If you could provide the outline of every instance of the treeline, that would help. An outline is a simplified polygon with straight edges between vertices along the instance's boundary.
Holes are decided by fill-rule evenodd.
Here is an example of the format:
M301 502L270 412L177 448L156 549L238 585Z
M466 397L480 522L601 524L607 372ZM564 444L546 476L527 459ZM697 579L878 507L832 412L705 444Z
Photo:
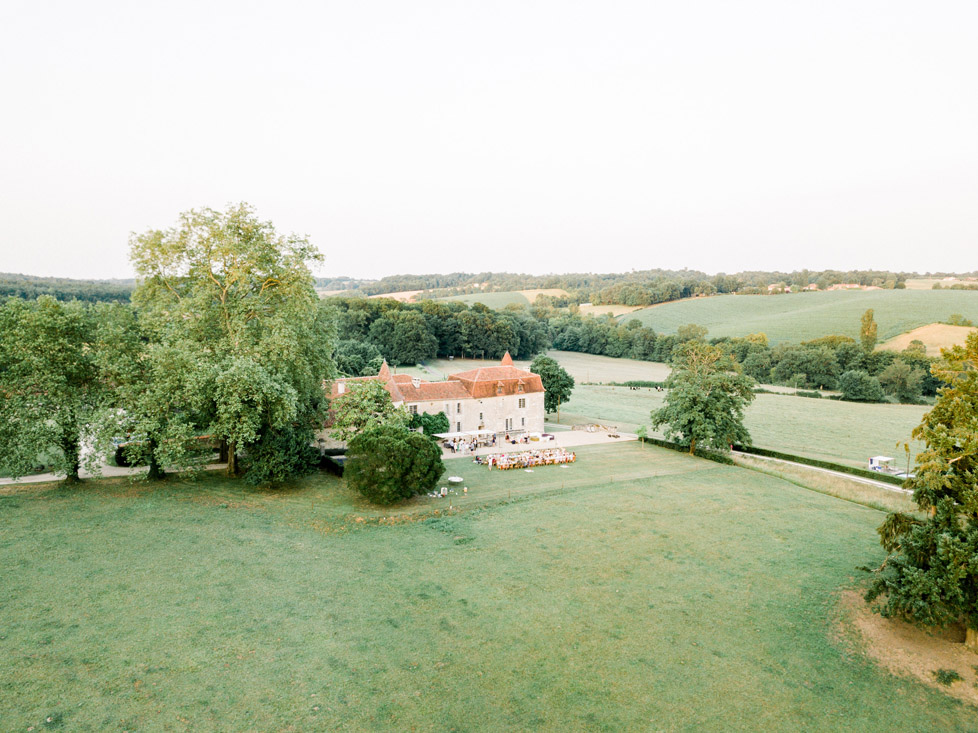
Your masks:
M823 290L835 284L848 283L885 288L903 288L907 278L914 277L915 273L870 270L849 270L747 271L739 273L710 275L696 270L649 269L622 273L575 273L538 276L514 273L461 273L389 276L376 281L359 281L347 278L320 279L316 285L322 289L349 289L352 295L375 295L412 290L424 291L431 297L446 297L460 295L535 289L564 289L569 295L565 298L550 302L555 305L590 302L601 304L647 305L694 296L739 292L767 292L767 285L778 284L799 290L812 284Z
M452 356L493 359L500 358L508 350L514 358L528 359L547 348L550 342L545 319L539 319L526 309L512 309L496 312L480 304L469 307L457 302L424 301L417 304L407 304L389 299L337 298L326 301L335 308L340 342L337 358L350 358L348 353L356 348L352 344L368 344L374 347L379 355L396 365L415 364L428 359ZM372 353L359 353L357 359L366 367L371 361ZM357 370L340 363L340 370L349 373Z
M704 337L707 329L694 325L681 327L675 335L658 334L635 319L622 324L609 317L581 316L547 306L511 306L496 312L479 303L470 306L452 301L426 301L408 304L385 298L372 299L336 297L325 301L335 310L338 335L337 364L340 372L351 375L376 373L380 358L396 365L415 364L429 359L454 357L498 359L508 350L515 359L528 359L549 348L622 358L668 362L676 346L686 341Z
M795 345L782 344L771 349L763 333L741 338L722 338L710 340L733 356L745 373L759 382L809 389L841 390L846 398L865 401L882 401L886 392L902 402L915 402L922 396L934 396L942 383L929 372L934 359L926 355L924 346L919 340L902 352L868 350L851 338L843 336L829 336Z
M7 297L14 297L32 300L42 295L49 295L61 301L77 300L89 302L129 302L135 282L131 280L80 280L64 278L42 277L8 273L0 273L0 299Z

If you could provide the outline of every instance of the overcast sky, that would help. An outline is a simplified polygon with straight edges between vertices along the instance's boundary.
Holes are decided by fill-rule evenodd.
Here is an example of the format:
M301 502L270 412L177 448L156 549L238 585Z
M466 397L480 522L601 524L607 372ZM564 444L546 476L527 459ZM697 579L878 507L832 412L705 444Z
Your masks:
M0 11L0 271L76 277L129 277L128 233L173 225L182 210L248 200L281 231L307 234L327 258L317 274L374 277L399 273L474 271L568 272L690 267L711 272L751 269L852 268L965 271L978 266L978 2L821 0L636 2L351 0L343 2L4 2Z

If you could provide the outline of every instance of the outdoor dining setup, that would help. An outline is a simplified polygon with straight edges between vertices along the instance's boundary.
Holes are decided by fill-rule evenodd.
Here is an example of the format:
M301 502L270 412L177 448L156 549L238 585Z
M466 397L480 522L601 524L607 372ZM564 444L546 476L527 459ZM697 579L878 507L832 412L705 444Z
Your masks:
M492 454L485 456L477 456L473 461L480 465L487 465L490 471L494 468L501 470L522 469L548 465L566 465L576 461L576 454L561 448L527 451L516 453L508 453Z

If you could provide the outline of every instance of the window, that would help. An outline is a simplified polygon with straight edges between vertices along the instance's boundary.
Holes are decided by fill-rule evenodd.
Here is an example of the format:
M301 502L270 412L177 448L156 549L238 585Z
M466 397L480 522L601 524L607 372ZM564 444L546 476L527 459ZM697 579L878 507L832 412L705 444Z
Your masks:
M519 385L518 383L518 392L522 393L524 390L524 386L521 382Z
M456 430L457 432L461 432L462 430L461 422L457 422L456 425Z
M479 414L479 421L482 422L483 420L483 414L481 411Z
M496 390L496 394L498 395L502 395L503 393L503 387L502 385L498 385Z
M417 405L411 405L410 404L409 409L410 414L415 415L419 414L418 413L418 409Z
M519 401L519 408L523 409L524 408L526 407L526 399L524 398L520 398Z
M460 402L458 403L457 404L457 413L461 413L461 408L462 406Z
M526 423L525 422L525 417L521 418L521 426L524 427L525 427Z

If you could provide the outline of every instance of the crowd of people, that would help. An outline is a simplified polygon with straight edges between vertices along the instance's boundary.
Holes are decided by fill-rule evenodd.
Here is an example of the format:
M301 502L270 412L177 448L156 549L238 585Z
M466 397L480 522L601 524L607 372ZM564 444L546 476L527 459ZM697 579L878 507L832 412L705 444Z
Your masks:
M455 453L476 452L481 445L496 446L496 436L492 435L487 438L483 438L481 441L475 438L465 438L457 437L443 441L442 445L447 449Z
M505 454L494 454L475 458L475 462L481 465L488 465L490 472L494 467L500 470L517 469L523 469L536 466L566 464L576 462L576 454L562 449L549 449Z

